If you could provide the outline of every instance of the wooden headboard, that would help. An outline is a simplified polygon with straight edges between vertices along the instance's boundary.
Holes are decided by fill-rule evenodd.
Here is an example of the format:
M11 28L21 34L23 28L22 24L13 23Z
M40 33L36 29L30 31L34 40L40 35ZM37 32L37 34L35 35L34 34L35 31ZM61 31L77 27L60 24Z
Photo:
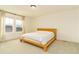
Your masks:
M46 31L53 32L56 36L57 32L57 29L53 28L37 28L38 31Z

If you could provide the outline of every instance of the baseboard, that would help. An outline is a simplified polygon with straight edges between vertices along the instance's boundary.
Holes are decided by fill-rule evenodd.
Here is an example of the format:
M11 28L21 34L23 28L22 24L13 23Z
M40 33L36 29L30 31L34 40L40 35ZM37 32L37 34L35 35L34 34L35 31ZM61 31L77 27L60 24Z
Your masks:
M1 40L0 43L9 41L16 40L18 39L16 38L17 39L13 39L5 40Z
M78 41L73 41L67 40L63 40L61 41L68 42L79 43ZM62 40L60 39L59 39L57 40Z

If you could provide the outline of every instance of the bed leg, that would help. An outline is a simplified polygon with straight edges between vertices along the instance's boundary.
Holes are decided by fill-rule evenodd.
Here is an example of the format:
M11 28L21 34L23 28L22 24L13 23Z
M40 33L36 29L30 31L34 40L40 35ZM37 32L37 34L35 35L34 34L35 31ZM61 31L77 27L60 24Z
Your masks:
M43 48L46 53L48 49L48 47L47 46L43 46L45 47Z
M22 39L20 39L20 42L22 42Z

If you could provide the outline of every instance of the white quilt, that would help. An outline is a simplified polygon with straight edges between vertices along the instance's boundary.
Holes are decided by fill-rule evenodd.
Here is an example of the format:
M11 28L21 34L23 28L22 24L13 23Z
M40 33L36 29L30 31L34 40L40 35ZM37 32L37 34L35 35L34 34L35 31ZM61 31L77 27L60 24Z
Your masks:
M41 42L43 44L47 43L48 41L54 37L54 33L53 32L43 31L37 31L35 32L29 33L22 35L22 37L31 39L37 41Z

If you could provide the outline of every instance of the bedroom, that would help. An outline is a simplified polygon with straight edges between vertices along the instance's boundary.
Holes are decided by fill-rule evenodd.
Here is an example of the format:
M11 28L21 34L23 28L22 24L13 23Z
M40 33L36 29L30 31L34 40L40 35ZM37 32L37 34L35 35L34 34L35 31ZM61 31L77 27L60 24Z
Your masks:
M31 54L36 53L50 53L48 54L53 53L51 54L56 53L79 53L79 35L78 37L79 33L79 25L78 27L79 23L79 6L77 5L13 5L15 6L11 5L0 5L0 30L1 28L0 33L0 45L1 43L0 49L0 53L33 53ZM57 40L55 41L49 46L48 51L46 51L46 52L39 48L30 44L22 42L20 42L20 36L26 33L29 33L37 31L38 28L43 29L43 28L50 29L55 29L57 30L56 37Z

